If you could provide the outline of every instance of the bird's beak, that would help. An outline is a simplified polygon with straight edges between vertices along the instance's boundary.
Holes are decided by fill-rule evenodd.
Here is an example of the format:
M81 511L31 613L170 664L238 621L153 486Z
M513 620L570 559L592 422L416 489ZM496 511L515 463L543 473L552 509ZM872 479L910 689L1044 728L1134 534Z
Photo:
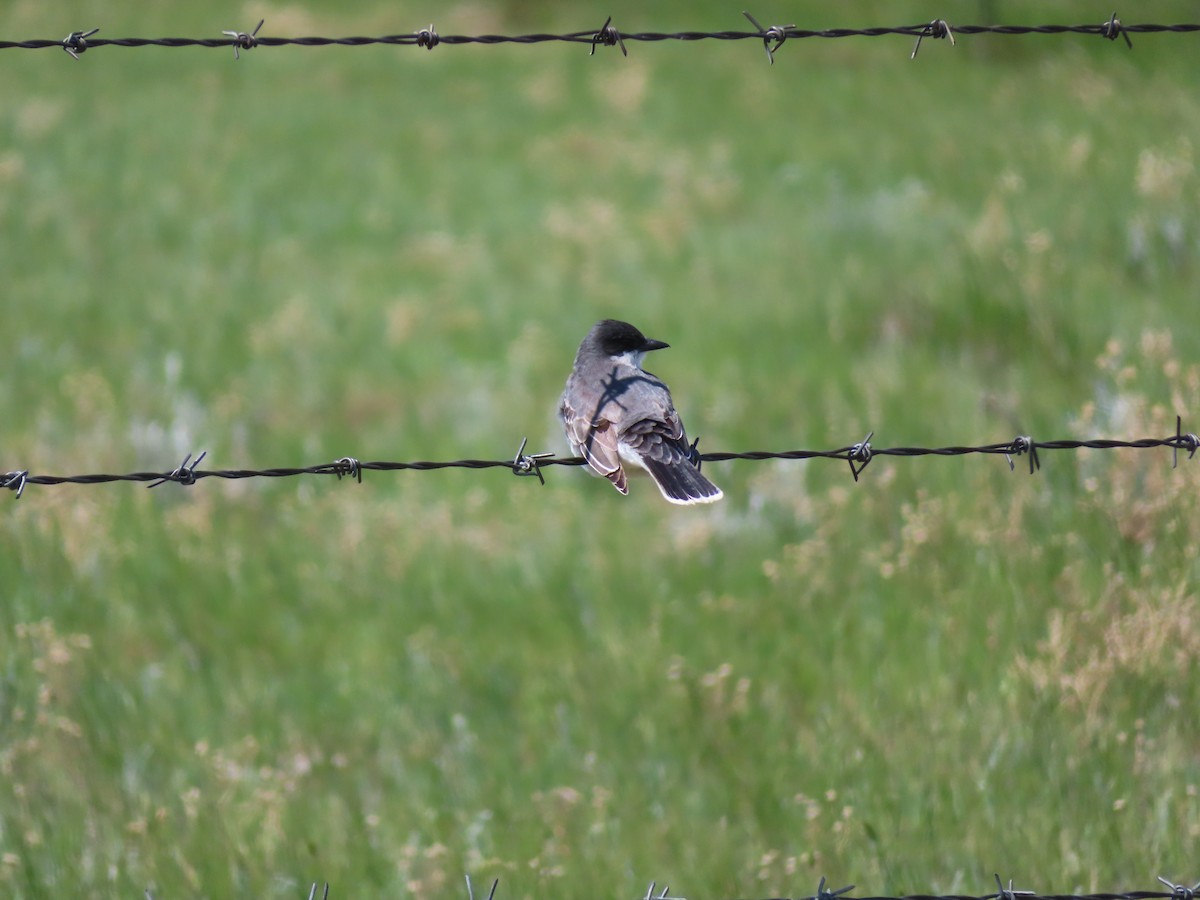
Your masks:
M670 345L661 341L653 339L647 339L641 348L643 352L647 352L655 350L668 348Z

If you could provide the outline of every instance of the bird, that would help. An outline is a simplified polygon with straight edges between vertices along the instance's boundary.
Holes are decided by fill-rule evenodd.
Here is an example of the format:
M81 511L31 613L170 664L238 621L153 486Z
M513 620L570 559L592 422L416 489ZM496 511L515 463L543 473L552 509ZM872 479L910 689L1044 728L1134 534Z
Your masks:
M669 389L659 378L641 368L644 355L668 347L668 343L646 337L638 328L624 321L605 319L594 324L580 344L560 402L559 415L572 450L584 458L591 471L608 479L621 494L629 494L626 463L648 471L665 499L674 504L687 505L715 502L723 497L723 491L700 472L700 458L694 443L689 445L681 418L675 409Z

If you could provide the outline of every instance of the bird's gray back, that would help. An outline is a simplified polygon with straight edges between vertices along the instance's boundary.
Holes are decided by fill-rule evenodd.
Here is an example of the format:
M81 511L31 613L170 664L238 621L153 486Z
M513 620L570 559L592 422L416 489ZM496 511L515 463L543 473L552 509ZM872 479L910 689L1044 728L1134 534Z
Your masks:
M651 373L623 363L614 363L608 356L589 360L581 360L582 366L577 365L567 383L562 402L577 414L592 422L607 420L628 426L647 418L661 420L673 416L673 406L670 392L664 383ZM578 377L580 372L603 373L599 379L592 377Z

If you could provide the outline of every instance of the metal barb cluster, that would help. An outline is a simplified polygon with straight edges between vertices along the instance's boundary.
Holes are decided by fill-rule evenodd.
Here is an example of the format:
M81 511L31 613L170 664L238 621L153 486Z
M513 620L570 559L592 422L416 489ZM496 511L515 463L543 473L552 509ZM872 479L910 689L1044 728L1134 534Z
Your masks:
M1011 451L1004 454L1012 472L1016 469L1012 457L1018 457L1025 453L1029 453L1029 463L1030 475L1034 474L1036 470L1040 470L1041 465L1037 455L1037 445L1030 436L1018 436L1010 443Z
M644 896L639 900L686 900L686 898L673 896L669 895L669 885L664 884L660 892L655 895L656 882L651 881Z
M655 42L671 41L694 42L709 40L728 41L761 40L770 63L774 64L774 54L788 39L905 36L916 40L910 58L915 58L924 38L948 39L952 45L963 35L1021 36L1026 35L1092 35L1114 41L1121 37L1132 50L1131 34L1164 33L1182 34L1200 32L1200 24L1123 24L1114 11L1109 20L1098 24L1058 25L960 25L952 28L943 17L922 24L888 27L804 29L793 24L764 27L747 11L742 15L755 27L754 31L703 31L626 33L616 29L610 16L600 29L557 34L540 33L517 35L439 35L432 25L414 32L367 37L258 37L262 22L250 33L235 30L222 32L223 38L136 38L90 39L99 29L72 32L63 40L0 41L0 49L40 49L58 46L76 60L87 50L102 46L135 47L233 47L237 59L242 51L257 47L308 46L335 46L354 47L381 44L431 48L444 44L535 44L559 42L589 45L592 56L597 46L618 46L626 57L628 41Z
M193 462L190 452L186 455L181 465L168 474L148 485L147 488L154 488L168 481L172 481L187 486L193 485L197 478L195 468L203 459L207 455L207 451L202 451Z
M1171 890L1171 894L1172 900L1193 900L1200 892L1200 882L1191 887L1184 884L1176 884L1161 876L1157 876L1157 880Z
M956 45L952 29L944 19L933 19L921 34L918 34L910 59L915 60L920 48L922 40L926 37L937 39L948 38L952 47Z
M1194 433L1183 434L1181 430L1182 426L1181 416L1177 415L1177 425L1175 438L1175 442L1173 448L1173 464L1172 468L1177 468L1178 462L1178 450L1182 448L1188 451L1188 458L1192 460L1200 446L1200 438Z
M1127 45L1128 49L1132 50L1132 43L1127 31L1125 30L1117 16L1115 10L1110 18L1103 26L1102 36L1110 40L1116 40L1118 36L1123 37Z
M79 60L81 55L88 49L88 44L86 39L99 31L98 27L85 32L75 31L70 33L61 43L63 50L69 54L73 59Z
M431 50L440 43L440 38L432 23L426 28L415 32L417 46Z
M850 885L834 890L826 890L826 878L822 876L819 883L817 891L811 900L831 900L845 894L854 889L855 885Z
M18 500L24 492L29 473L27 470L7 472L4 476L0 477L0 488L6 488L14 491Z
M607 46L620 46L623 55L627 57L628 53L622 34L611 24L613 17L609 16L600 30L595 33L591 41L592 46L589 55L594 55L597 44Z
M855 482L859 481L859 476L872 459L872 449L870 441L874 434L872 430L863 441L852 446L847 452L847 460Z
M332 470L340 481L343 476L353 478L360 484L362 483L362 469L360 461L356 458L347 456L336 459L332 465Z
M257 34L265 22L265 18L261 20L251 33L247 33L234 30L226 30L221 33L232 38L232 42L235 58L235 60L240 59L240 50L249 50L258 46Z
M473 890L473 888L470 875L468 873L465 877L468 894L468 900L475 900ZM499 879L498 878L493 881L487 900L493 900L498 886Z
M524 453L527 443L527 438L523 437L519 448L512 462L512 472L518 476L535 476L544 487L545 481L540 468L540 462L552 458L554 454L545 452L528 455Z
M789 31L796 28L795 23L784 26L774 25L765 30L753 15L747 11L743 11L743 15L762 33L763 46L770 64L774 65L774 54L786 41Z
M1013 880L1009 879L1008 889L1005 889L998 872L994 874L998 890L998 894L994 895L995 900L1016 900L1020 897L1029 897L1036 896L1036 892L1030 891L1021 891L1013 889Z

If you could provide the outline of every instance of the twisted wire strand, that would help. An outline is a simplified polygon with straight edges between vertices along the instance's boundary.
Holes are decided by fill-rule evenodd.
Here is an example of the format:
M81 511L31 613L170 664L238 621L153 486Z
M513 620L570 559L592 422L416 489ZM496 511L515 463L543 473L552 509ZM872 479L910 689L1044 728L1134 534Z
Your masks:
M374 45L416 46L431 49L436 45L459 45L538 44L554 42L613 45L626 42L681 42L763 40L777 41L780 46L785 39L901 36L921 38L946 36L950 31L931 30L931 23L889 27L808 29L792 25L771 27L755 31L736 30L661 32L622 32L607 24L602 29L561 33L535 33L519 35L440 35L431 28L404 34L335 37L317 36L285 37L257 36L234 32L223 38L193 38L173 37L151 38L109 38L91 37L96 32L73 32L64 39L1 40L0 49L65 49L77 58L86 50L102 47L170 47L236 48L297 46L314 47L336 46L355 47ZM1156 24L1152 23L1124 24L1115 16L1103 23L1064 25L954 25L951 32L956 36L988 34L1006 36L1049 35L1091 35L1112 39L1150 33L1186 34L1200 32L1200 23Z
M203 470L196 468L204 454L192 460L190 453L180 466L169 472L102 473L70 475L31 474L27 469L0 474L0 488L9 488L19 496L28 485L89 485L117 482L150 482L152 487L169 481L189 485L207 477L235 480L251 478L283 478L307 475L349 476L361 482L364 471L430 471L455 468L474 470L504 468L518 475L533 475L543 482L542 469L552 466L583 466L587 462L579 457L556 457L549 454L526 454L524 440L514 459L474 459L395 461L361 461L351 456L313 466L258 469L227 469ZM977 454L1005 456L1013 469L1013 457L1028 454L1030 474L1040 467L1038 451L1142 449L1172 448L1176 466L1180 449L1193 458L1200 447L1200 436L1184 432L1178 416L1176 433L1167 437L1130 440L1106 439L1036 441L1021 435L1008 442L971 446L920 447L873 447L868 439L853 445L831 450L798 449L779 451L706 452L696 454L700 462L831 459L849 462L856 479L872 458L883 456L910 458L926 456L950 457Z
M1166 892L1158 890L1084 894L1044 894L1028 890L1013 890L1011 878L1007 889L996 875L999 892L981 896L956 894L952 895L918 894L895 896L855 895L851 893L855 886L851 885L834 890L826 888L826 879L822 876L816 894L798 896L781 900L868 900L1196 900L1200 890L1200 882L1193 886L1186 883L1177 884L1159 875L1157 879L1172 890ZM656 894L657 882L651 881L641 900L687 900L684 896L672 892L666 883ZM494 900L500 880L495 878L486 900ZM471 877L466 875L468 900L475 900ZM316 900L318 884L313 882L308 900ZM326 881L323 898L328 899L330 887Z

